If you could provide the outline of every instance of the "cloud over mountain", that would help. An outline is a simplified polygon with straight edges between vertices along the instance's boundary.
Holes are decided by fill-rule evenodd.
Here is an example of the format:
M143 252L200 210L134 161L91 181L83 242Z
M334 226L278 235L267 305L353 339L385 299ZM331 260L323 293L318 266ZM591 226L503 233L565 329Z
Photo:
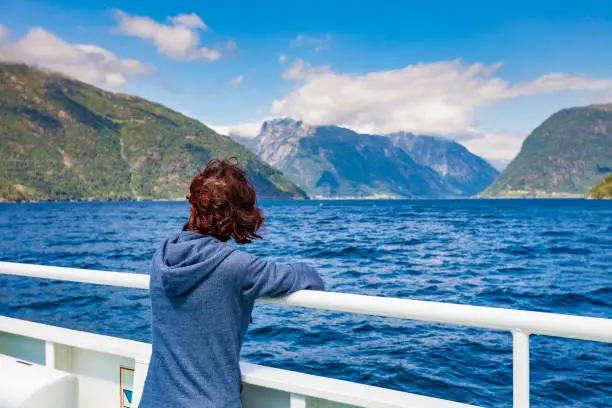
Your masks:
M71 44L42 28L32 28L22 38L15 42L1 41L9 36L6 27L0 26L0 57L0 61L20 62L58 72L74 78L108 90L118 91L123 89L129 76L147 76L155 71L154 66L132 59L120 59L113 53L96 45L78 44Z
M361 75L353 75L334 72L327 67L313 67L298 59L283 74L284 79L304 81L286 96L273 102L271 110L274 115L289 116L319 125L340 124L363 132L380 133L389 133L402 130L428 134L459 134L468 132L474 125L474 115L477 109L494 105L506 100L532 95L581 90L609 92L612 88L612 79L600 79L583 76L558 73L545 75L533 80L512 85L497 74L501 64L487 65L481 63L467 64L459 60L415 64L394 70L373 72Z

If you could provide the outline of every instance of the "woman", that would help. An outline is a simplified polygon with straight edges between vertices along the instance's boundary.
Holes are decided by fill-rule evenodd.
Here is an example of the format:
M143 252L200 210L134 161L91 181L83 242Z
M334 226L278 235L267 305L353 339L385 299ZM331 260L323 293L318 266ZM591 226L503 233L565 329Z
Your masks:
M241 347L250 319L255 300L262 296L283 296L302 289L323 290L323 283L316 270L304 264L277 264L238 250L226 241L232 239L239 244L246 244L262 237L257 233L264 220L262 211L256 206L256 192L240 168L226 160L212 159L193 180L189 189L190 217L182 232L165 240L154 256L150 279L150 289L152 304L152 356L139 408L241 408L241 379L239 361Z

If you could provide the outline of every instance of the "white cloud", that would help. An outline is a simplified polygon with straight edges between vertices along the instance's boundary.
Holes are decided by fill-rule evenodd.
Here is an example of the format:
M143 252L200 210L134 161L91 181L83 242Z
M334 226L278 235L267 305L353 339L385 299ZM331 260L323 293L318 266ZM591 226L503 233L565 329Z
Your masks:
M9 32L6 26L0 24L0 43L4 41L9 36Z
M304 47L313 48L314 52L318 52L324 50L328 48L331 41L331 34L326 34L321 37L316 37L300 34L295 39L290 42L293 47Z
M282 78L289 80L296 81L302 81L314 76L330 72L330 67L326 66L316 67L312 67L309 63L305 63L302 59L297 59L281 74Z
M24 63L55 71L94 85L110 90L119 90L123 89L128 76L139 76L148 75L154 72L154 67L132 59L120 59L111 52L95 45L87 45L71 44L41 28L35 28L28 31L26 35L15 43L4 43L0 45L0 60Z
M279 58L278 60L280 64L285 63L287 58L286 55L282 54L278 56L280 57Z
M459 60L411 65L397 70L373 72L363 75L352 75L333 72L327 67L313 68L299 59L282 75L285 79L305 81L283 98L273 102L271 110L274 115L292 117L316 125L338 124L363 132L384 134L402 130L407 130L417 133L446 135L451 137L469 132L473 126L475 113L480 108L494 105L506 100L529 95L581 90L610 92L612 88L612 79L594 79L583 76L564 74L553 74L545 75L534 80L513 85L496 74L501 64L487 65L476 63L468 65ZM504 139L503 143L513 143Z
M572 75L561 73L551 73L540 77L533 81L519 83L512 87L508 92L508 97L517 97L545 93L553 93L561 91L577 91L581 90L594 91L607 91L612 92L611 79L596 79L578 75Z
M195 14L184 14L169 18L170 24L161 24L147 17L132 16L122 11L115 11L118 24L116 31L126 35L133 36L150 41L157 47L158 52L178 61L203 60L213 62L221 59L221 52L216 49L200 46L199 30L209 30L202 20ZM235 50L235 41L233 45Z
M255 138L259 134L261 127L261 122L257 122L253 123L247 123L236 125L217 125L205 124L218 133L223 135L244 137L245 138Z
M174 17L170 17L169 20L175 24L184 26L188 28L195 29L201 29L207 32L209 29L199 16L194 13L190 14L181 14Z
M227 85L228 88L234 88L240 85L244 82L244 78L242 75L238 75L229 81Z
M488 159L497 161L502 160L512 160L518 153L526 136L525 134L511 134L500 132L490 132L482 133L475 130L471 138L460 142L473 153L477 155Z

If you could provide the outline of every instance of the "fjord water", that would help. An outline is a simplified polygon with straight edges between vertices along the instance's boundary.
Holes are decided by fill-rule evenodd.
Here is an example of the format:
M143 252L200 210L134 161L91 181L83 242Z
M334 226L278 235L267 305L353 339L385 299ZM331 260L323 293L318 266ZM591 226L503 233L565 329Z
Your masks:
M425 200L421 201L341 201L263 202L266 215L265 239L243 249L281 261L303 260L318 267L331 291L612 318L612 202L573 200ZM511 407L512 362L510 333L261 304L257 305L242 357L252 362L491 407ZM180 230L188 210L185 203L131 203L53 203L0 205L0 260L7 261L106 270L146 273L155 248L163 238ZM146 291L12 277L0 276L0 314L40 322L148 342L150 306ZM540 407L612 407L612 348L609 344L532 336L531 380L532 405Z

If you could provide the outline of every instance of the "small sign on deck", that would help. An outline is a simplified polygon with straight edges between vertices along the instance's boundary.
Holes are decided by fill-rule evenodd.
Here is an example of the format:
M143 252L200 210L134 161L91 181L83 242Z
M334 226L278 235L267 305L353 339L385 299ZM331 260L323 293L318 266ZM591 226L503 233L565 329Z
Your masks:
M132 408L133 387L134 379L134 369L127 367L120 366L120 408Z

